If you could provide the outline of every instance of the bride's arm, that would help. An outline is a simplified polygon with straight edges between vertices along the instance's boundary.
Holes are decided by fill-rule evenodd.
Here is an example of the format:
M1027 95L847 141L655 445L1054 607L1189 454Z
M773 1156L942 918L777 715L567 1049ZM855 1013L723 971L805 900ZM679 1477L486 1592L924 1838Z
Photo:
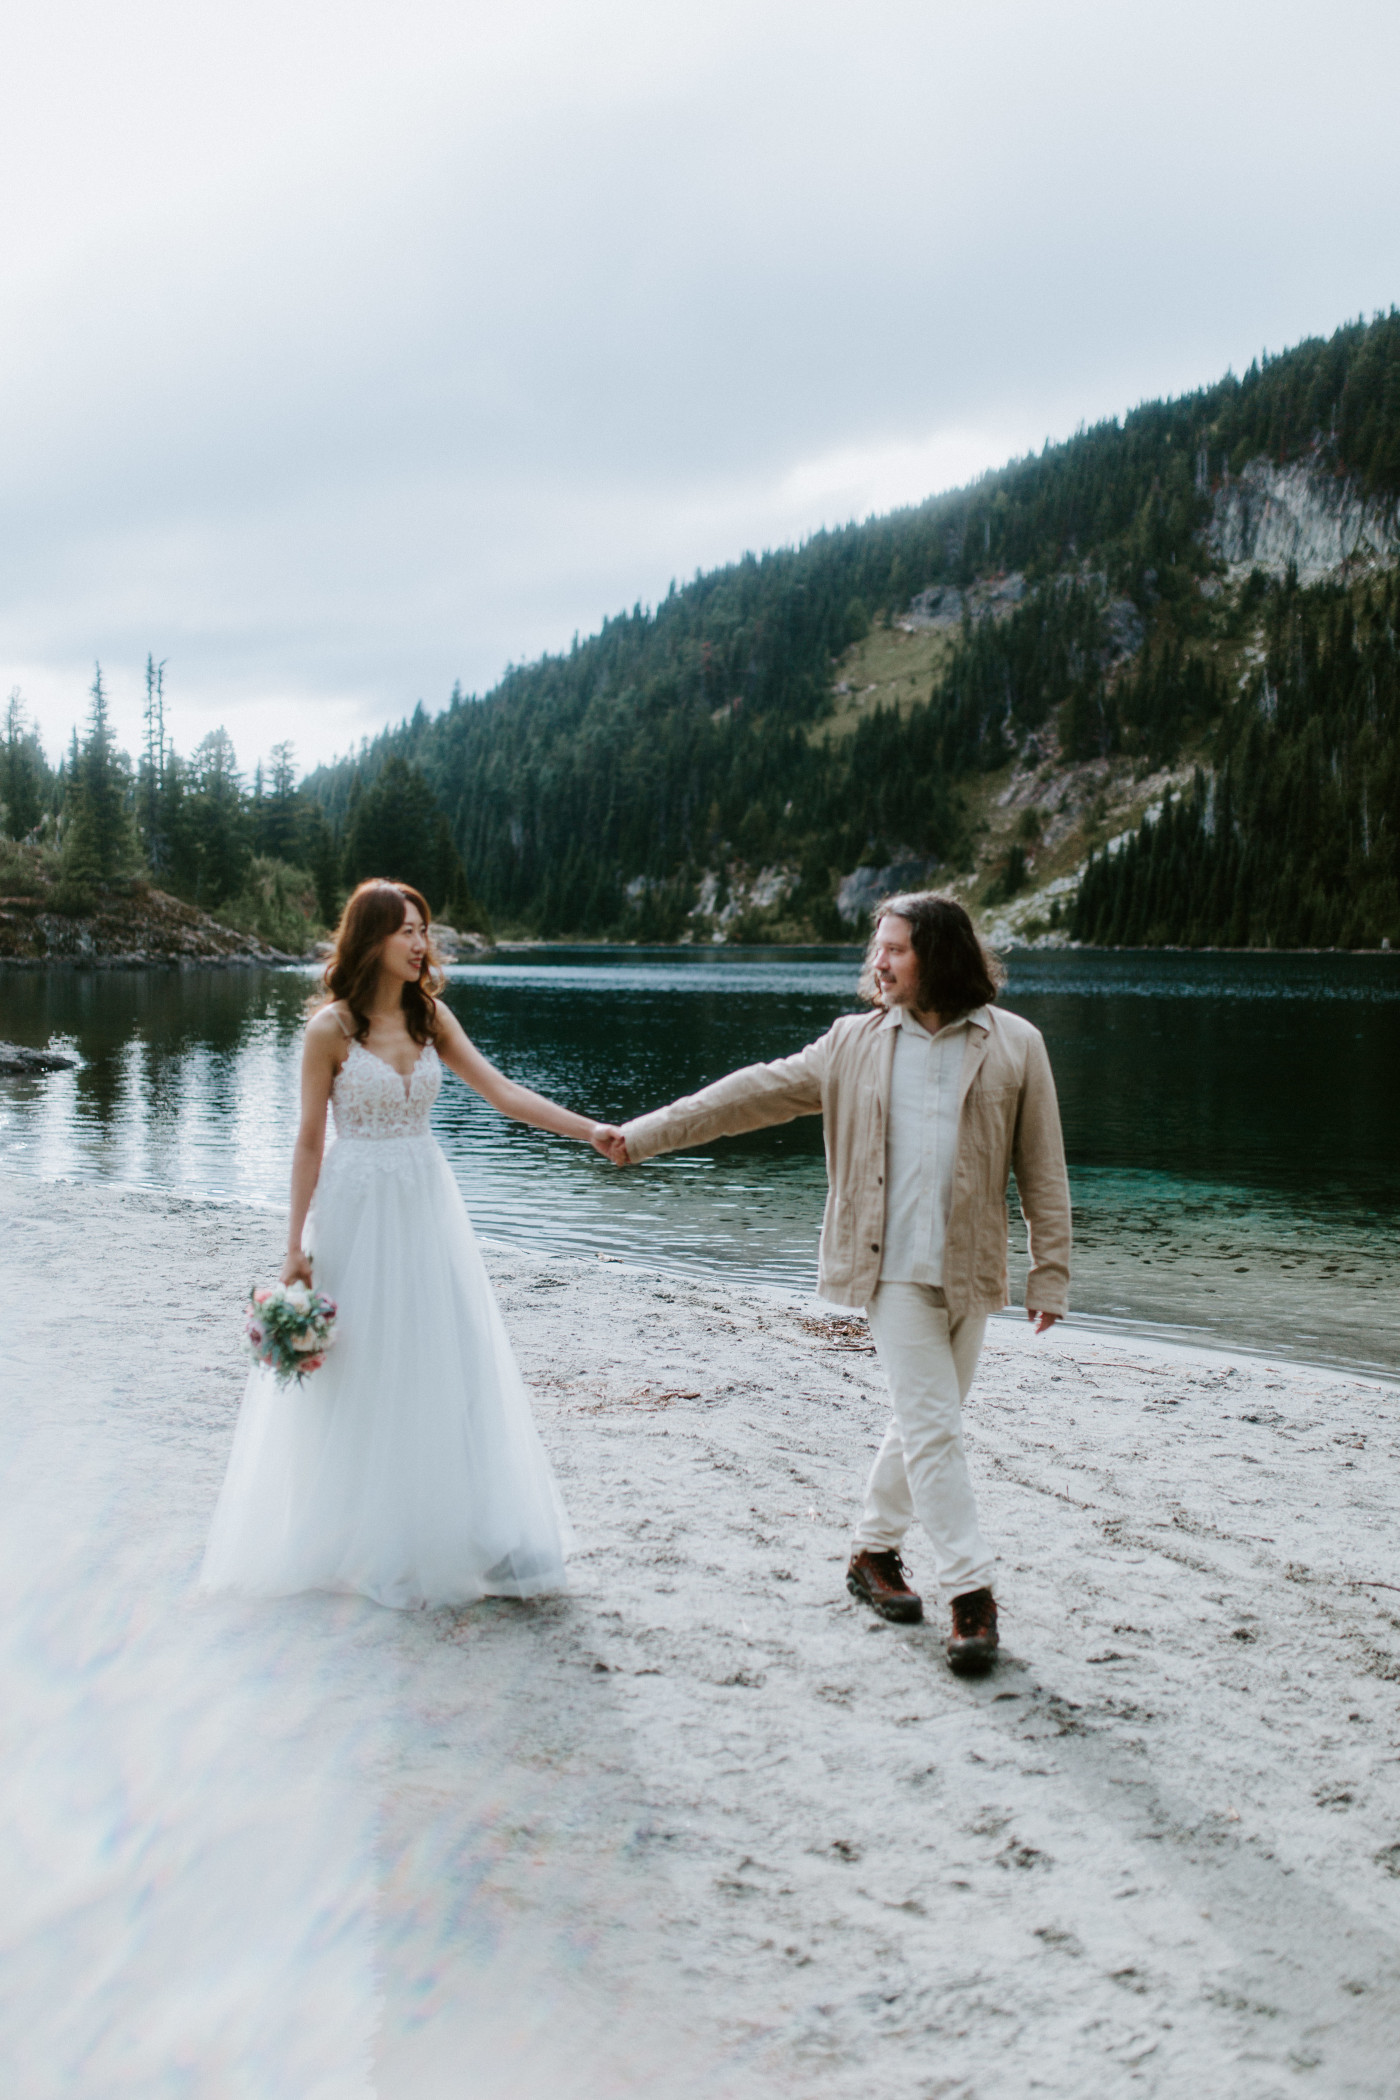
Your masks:
M304 1042L301 1077L301 1118L293 1155L287 1255L280 1275L284 1285L299 1279L311 1285L311 1263L302 1249L302 1233L320 1172L324 1148L326 1116L332 1086L344 1046L344 1035L330 1009L324 1007L309 1023Z
M600 1123L571 1111L532 1090L512 1082L481 1054L446 1006L438 1002L435 1048L445 1064L506 1117L589 1143L607 1157L619 1133L616 1126Z

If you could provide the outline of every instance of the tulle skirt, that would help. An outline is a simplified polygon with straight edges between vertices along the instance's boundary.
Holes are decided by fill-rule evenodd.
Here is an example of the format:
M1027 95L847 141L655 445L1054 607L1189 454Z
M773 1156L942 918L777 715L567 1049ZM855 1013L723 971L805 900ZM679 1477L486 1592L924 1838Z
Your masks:
M327 1153L308 1231L316 1284L338 1302L337 1338L323 1368L300 1386L282 1387L260 1366L249 1377L199 1582L207 1590L274 1596L315 1589L360 1592L387 1606L402 1608L463 1603L487 1594L523 1598L563 1587L570 1529L461 1195L435 1139L424 1137L339 1140Z

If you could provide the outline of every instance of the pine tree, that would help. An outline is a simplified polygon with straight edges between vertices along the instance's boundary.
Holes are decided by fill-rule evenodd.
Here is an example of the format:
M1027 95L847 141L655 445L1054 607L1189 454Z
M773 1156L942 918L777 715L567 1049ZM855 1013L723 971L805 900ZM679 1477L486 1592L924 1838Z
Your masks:
M254 812L258 851L291 863L298 859L301 826L302 800L297 786L293 745L284 741L273 747L265 792Z
M144 743L139 772L137 800L142 841L149 866L158 878L166 871L170 858L170 841L163 824L168 753L164 717L163 686L164 660L158 666L149 651L145 672Z
M135 838L129 802L130 790L129 763L115 745L100 664L96 665L92 684L87 732L79 748L76 737L67 791L67 820L64 837L64 874L67 882L80 888L109 883L130 872L135 860Z
M308 802L303 813L299 853L315 885L318 911L324 926L334 927L338 921L342 897L340 877L341 854L333 831L319 802Z
M44 793L48 776L48 768L36 732L27 724L25 704L17 686L10 694L5 713L4 743L0 747L0 831L14 839L23 839L38 827L44 812Z
M208 909L236 896L244 884L252 851L252 829L231 739L221 726L201 740L191 758L185 811L193 863L195 900Z
M343 863L344 880L349 886L374 876L408 883L422 892L435 912L463 930L485 926L485 917L472 894L446 815L440 809L421 769L395 754L357 799L347 822Z

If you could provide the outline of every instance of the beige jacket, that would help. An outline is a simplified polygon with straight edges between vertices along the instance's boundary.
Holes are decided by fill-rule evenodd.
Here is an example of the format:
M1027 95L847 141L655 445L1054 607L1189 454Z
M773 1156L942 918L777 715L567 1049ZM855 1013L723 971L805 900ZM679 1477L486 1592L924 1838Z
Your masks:
M828 1032L793 1056L737 1070L700 1091L624 1125L629 1157L634 1161L809 1114L822 1113L829 1185L820 1243L818 1293L842 1305L868 1305L878 1285L884 1228L886 1132L897 1024L893 1012L879 1011L839 1018ZM1034 1026L1012 1013L988 1006L969 1016L951 1205L944 1251L944 1289L951 1316L998 1311L1008 1302L1006 1196L1009 1173L1015 1175L1031 1256L1026 1298L1027 1308L1059 1314L1067 1312L1071 1229L1070 1203L1056 1095L1043 1038Z

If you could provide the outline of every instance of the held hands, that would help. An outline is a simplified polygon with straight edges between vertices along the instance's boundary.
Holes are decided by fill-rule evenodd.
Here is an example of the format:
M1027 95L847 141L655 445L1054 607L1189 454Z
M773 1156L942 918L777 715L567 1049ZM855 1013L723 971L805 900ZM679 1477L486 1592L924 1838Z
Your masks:
M303 1282L308 1288L312 1288L312 1270L310 1258L300 1250L287 1253L280 1274L280 1281L284 1286L299 1281Z
M1046 1334L1062 1316L1054 1313L1028 1309L1027 1318L1033 1324L1037 1337Z
M618 1126L600 1123L594 1125L590 1140L595 1149L615 1166L624 1167L630 1163L622 1130Z

